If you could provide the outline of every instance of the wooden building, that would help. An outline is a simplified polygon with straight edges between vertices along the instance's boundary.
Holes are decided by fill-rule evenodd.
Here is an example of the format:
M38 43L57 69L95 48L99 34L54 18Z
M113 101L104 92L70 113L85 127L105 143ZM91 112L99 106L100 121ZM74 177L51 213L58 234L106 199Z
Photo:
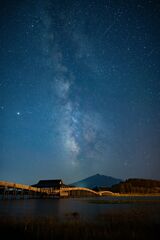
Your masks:
M62 183L64 182L60 179L57 179L53 180L40 180L37 184L31 185L34 187L45 189L47 189L51 191L54 190L52 191L56 190L60 190L60 189L65 187L65 184Z

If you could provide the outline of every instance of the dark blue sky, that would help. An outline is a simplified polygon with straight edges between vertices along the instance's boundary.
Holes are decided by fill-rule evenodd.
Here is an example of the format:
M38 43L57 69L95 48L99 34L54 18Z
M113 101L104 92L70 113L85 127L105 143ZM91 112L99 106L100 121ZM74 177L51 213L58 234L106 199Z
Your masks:
M98 173L121 178L138 177L160 179L160 2L155 0L103 0L83 1L35 0L11 1L1 1L0 10L0 179L31 184L40 179L61 178L67 183Z

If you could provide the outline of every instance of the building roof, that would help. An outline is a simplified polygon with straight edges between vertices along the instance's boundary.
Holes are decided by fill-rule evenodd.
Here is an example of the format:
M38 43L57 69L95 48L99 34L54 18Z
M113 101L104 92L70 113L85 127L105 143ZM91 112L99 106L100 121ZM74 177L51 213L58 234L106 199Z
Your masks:
M36 184L31 186L42 188L49 188L50 186L50 188L54 187L58 187L62 185L63 185L63 181L60 179L57 179L53 180L41 180Z

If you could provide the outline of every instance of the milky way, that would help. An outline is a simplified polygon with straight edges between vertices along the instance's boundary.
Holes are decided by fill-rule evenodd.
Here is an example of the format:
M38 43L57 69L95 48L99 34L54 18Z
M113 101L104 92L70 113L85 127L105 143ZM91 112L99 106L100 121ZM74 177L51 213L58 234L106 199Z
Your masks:
M96 1L43 1L25 0L21 3L18 1L1 3L0 25L1 31L0 58L1 62L0 69L1 74L0 85L0 173L1 179L28 183L32 183L42 178L62 178L67 182L72 182L84 177L97 173L123 178L134 177L159 178L160 166L159 162L160 150L159 144L160 140L160 44L160 32L159 28L160 18L160 1L144 0Z

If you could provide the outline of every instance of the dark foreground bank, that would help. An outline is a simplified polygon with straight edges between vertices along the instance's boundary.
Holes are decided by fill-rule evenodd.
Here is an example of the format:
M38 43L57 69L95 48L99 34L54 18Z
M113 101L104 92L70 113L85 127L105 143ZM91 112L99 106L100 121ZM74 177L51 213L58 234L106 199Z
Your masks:
M145 208L145 206L136 209L126 209L122 211L118 210L110 211L106 214L97 216L95 219L88 221L82 219L78 212L67 213L65 220L59 220L55 218L49 217L51 218L43 217L39 218L35 217L34 218L30 217L24 218L6 217L0 218L0 234L4 237L0 239L13 239L14 237L17 239L74 239L78 240L89 239L95 240L100 239L128 239L126 240L135 239L153 239L158 239L158 236L160 236L160 206L156 205L149 208Z

